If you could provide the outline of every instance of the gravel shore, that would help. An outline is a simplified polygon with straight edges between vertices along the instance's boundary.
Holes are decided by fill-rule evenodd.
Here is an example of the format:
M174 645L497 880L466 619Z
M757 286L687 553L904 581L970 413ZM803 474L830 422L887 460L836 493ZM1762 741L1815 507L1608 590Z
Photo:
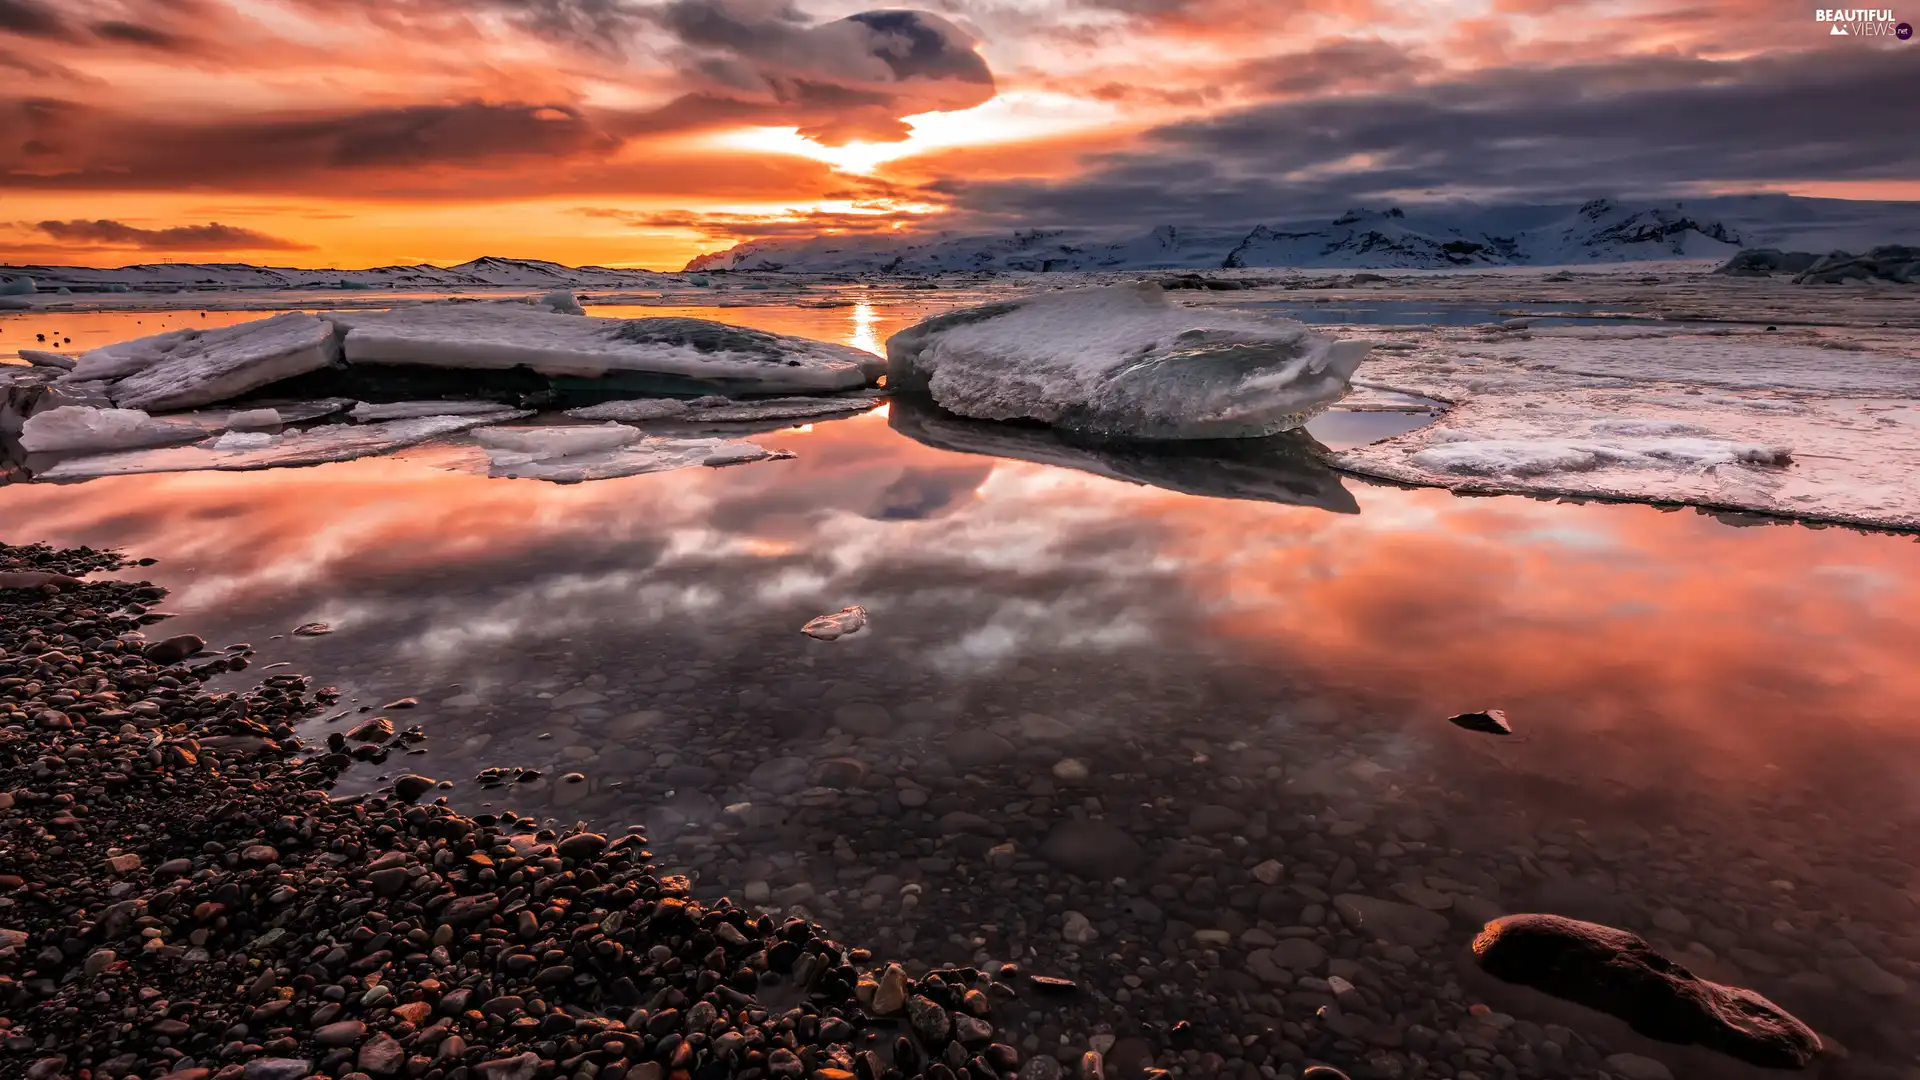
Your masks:
M210 692L205 680L249 665L247 644L209 653L195 636L152 633L166 591L145 581L77 581L79 575L125 568L112 552L0 546L0 851L0 1071L37 1080L387 1078L518 1080L708 1080L754 1078L985 1080L1097 1080L1107 1071L1098 1051L1070 1060L1021 1053L1002 1038L1001 1014L1079 993L1076 985L1002 967L907 971L831 940L820 926L692 898L687 880L656 869L641 827L611 836L575 827L559 832L509 811L468 817L434 801L432 778L402 775L385 794L334 798L328 789L358 759L378 761L424 737L418 731L368 730L367 739L304 747L293 727L338 696L298 675L276 673L246 692Z

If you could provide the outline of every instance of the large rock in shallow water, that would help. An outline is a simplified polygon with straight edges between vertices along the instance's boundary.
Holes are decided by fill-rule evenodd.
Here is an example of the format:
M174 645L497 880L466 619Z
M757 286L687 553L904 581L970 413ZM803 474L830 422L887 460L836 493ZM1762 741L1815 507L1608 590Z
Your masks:
M1474 960L1488 974L1619 1017L1641 1035L1668 1043L1700 1045L1755 1065L1772 1068L1804 1068L1821 1050L1821 1039L1803 1023L1756 992L1706 981L1655 951L1647 942L1631 932L1553 915L1520 914L1500 917L1486 924L1471 946Z
M621 374L653 376L661 380L660 390L729 389L753 393L805 392L850 389L864 385L881 372L878 358L859 349L704 320L676 317L623 320L559 314L522 304L443 302L383 312L332 313L326 317L345 331L345 360L351 365L402 365L479 370L525 368L547 377L598 379Z
M293 312L206 331L195 329L167 332L86 352L62 381L75 382L118 379L106 392L119 408L155 411L186 409L223 401L279 381L328 366L339 356L330 324L306 313Z
M1290 320L1175 305L1158 285L1143 284L1061 292L945 313L895 335L887 342L889 389L928 392L937 404L960 415L996 420L1028 419L1089 433L1147 439L1235 438L1265 436L1296 427L1348 392L1350 378L1370 346L1366 343L1332 340Z

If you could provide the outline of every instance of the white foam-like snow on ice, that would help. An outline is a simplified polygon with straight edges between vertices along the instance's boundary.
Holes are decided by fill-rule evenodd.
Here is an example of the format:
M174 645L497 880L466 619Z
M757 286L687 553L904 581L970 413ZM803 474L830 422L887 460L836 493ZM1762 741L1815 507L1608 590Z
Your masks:
M337 359L337 346L329 323L303 312L287 313L210 330L191 329L168 332L88 351L61 381L74 383L118 379L107 391L114 403L124 408L155 410L187 409L229 399L281 380L325 367Z
M1292 321L1216 309L1179 307L1155 284L1139 284L1061 292L945 313L899 333L887 342L889 389L928 392L941 407L962 415L991 420L1031 419L1078 431L1152 439L1190 439L1265 436L1296 427L1347 393L1351 376L1370 346L1364 341L1336 341Z
M661 421L712 422L716 423L811 419L866 411L878 403L879 397L850 395L838 397L788 397L751 400L737 400L721 396L709 396L693 399L654 398L630 399L567 410L566 415L576 419L630 422Z
M320 464L381 454L501 420L525 418L533 413L524 411L501 416L416 418L369 424L332 424L269 438L269 445L220 448L218 439L197 445L70 458L34 475L36 479L54 481L136 474L208 470L247 470ZM256 437L264 433L222 436L222 439Z
M373 404L362 402L354 405L348 415L355 421L366 422L436 416L471 415L483 415L516 411L514 406L486 401L411 401Z
M19 437L22 449L29 453L88 453L147 448L192 442L204 437L208 432L198 424L157 420L144 411L127 409L105 409L71 404L43 411L26 418Z
M1567 327L1491 343L1469 332L1436 328L1417 353L1375 356L1368 377L1398 388L1455 402L1430 426L1336 455L1336 464L1362 474L1465 491L1583 495L1639 501L1682 503L1870 525L1920 528L1920 372L1920 343L1879 332L1871 348L1857 332L1833 327L1784 335L1645 326L1628 336L1613 328Z
M401 364L498 371L522 366L549 377L601 378L613 373L639 373L683 378L755 392L801 392L851 389L868 383L879 362L871 353L845 346L697 319L674 317L624 320L556 314L523 304L432 303L384 312L330 314L328 318L345 330L345 356L350 365Z

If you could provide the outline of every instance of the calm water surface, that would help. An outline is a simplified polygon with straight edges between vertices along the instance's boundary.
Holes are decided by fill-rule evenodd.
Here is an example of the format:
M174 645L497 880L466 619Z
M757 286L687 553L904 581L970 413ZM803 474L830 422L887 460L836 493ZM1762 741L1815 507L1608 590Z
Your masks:
M1485 499L1366 485L1279 450L1236 458L1141 462L1078 452L1012 428L984 441L897 406L857 418L753 436L797 459L564 486L447 472L463 451L444 447L314 469L173 475L0 488L0 540L111 545L156 557L182 632L257 645L260 665L286 661L369 707L415 695L426 753L358 767L348 784L371 788L406 770L449 780L454 804L613 827L645 821L664 860L695 877L700 891L810 912L884 955L928 963L1008 959L1082 979L1086 993L1015 1018L1029 1049L1077 1048L1104 1031L1122 1068L1182 1042L1166 1025L1192 1022L1182 1071L1288 1076L1309 1056L1379 1077L1598 1076L1624 1050L1663 1058L1678 1077L1718 1075L1713 1066L1470 982L1457 957L1483 919L1505 911L1548 910L1635 929L1702 974L1761 989L1847 1049L1827 1076L1916 1076L1920 790L1920 547L1911 538L1738 522L1644 507ZM886 316L844 309L780 313L794 332L887 335ZM831 644L800 635L805 619L852 603L871 610L869 630ZM1504 741L1455 729L1443 717L1483 706L1505 708L1521 735ZM1331 898L1351 894L1400 904L1390 925L1356 933ZM496 765L539 770L530 782L483 790L475 776ZM312 620L337 628L323 639L285 636ZM353 718L309 724L316 739Z

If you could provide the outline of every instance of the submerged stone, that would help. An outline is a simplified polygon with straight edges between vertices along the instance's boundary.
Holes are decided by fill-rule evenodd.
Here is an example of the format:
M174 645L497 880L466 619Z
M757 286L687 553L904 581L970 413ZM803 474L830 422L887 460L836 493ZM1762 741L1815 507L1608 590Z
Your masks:
M1628 931L1548 914L1515 914L1489 921L1472 943L1473 960L1489 975L1617 1016L1640 1034L1667 1043L1704 1046L1756 1066L1802 1069L1822 1050L1821 1039L1805 1024L1755 991L1706 981L1654 950L1644 939Z

